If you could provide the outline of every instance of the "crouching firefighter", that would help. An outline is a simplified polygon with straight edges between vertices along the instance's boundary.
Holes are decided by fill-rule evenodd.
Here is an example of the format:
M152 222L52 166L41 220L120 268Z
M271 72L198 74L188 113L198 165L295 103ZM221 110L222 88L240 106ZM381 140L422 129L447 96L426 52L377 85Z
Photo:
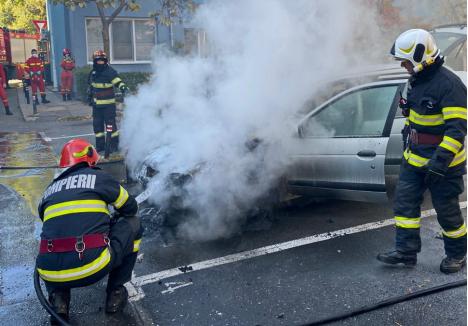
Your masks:
M105 150L106 136L106 131L111 135L110 146L110 152L117 151L119 142L119 132L116 123L116 96L113 88L117 86L123 95L129 90L113 68L108 65L108 60L105 52L101 50L96 50L93 55L93 68L88 77L88 102L93 108L93 127L96 139L96 148L99 153Z
M430 33L420 29L412 29L401 34L394 43L391 53L411 75L407 84L407 99L400 100L400 105L407 118L403 136L407 139L394 204L396 232L396 251L378 254L377 259L388 264L403 264L409 266L415 266L421 247L420 229L421 219L421 207L424 192L429 189L431 193L432 202L437 214L437 218L442 230L446 257L441 261L440 270L444 273L454 273L460 271L466 263L467 239L466 225L460 209L458 196L464 191L463 176L466 172L466 159L465 146L467 107L467 93L465 85L455 74L443 66L444 60Z
M36 262L37 271L45 283L51 305L55 312L68 321L71 288L88 286L108 275L106 304L104 309L108 313L115 313L122 310L126 304L128 295L124 283L129 282L136 261L143 230L137 215L138 205L135 199L112 177L95 166L99 158L98 152L85 140L74 139L63 145L59 166L65 170L47 187L38 208L39 216L43 223L39 253ZM121 217L112 219L107 205L112 205ZM51 316L51 325L57 324L57 320Z

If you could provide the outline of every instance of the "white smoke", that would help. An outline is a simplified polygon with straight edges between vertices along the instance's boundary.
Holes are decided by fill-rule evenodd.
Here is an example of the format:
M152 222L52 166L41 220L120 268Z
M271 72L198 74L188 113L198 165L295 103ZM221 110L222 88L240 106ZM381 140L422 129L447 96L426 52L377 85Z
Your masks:
M286 169L297 120L296 114L322 85L321 81L348 70L351 64L366 63L375 51L379 33L372 10L361 7L358 1L260 0L240 0L236 1L213 1L200 6L193 23L207 32L213 54L207 58L174 56L161 50L154 55L155 77L133 97L129 98L122 126L122 145L127 154L127 162L130 168L137 168L152 152L151 161L157 161L158 172L149 185L154 189L150 200L163 206L171 196L164 186L166 177L173 172L185 172L197 166L202 167L185 189L184 204L196 210L198 216L182 224L179 229L180 234L191 239L204 240L226 236L234 232L245 212L271 188ZM262 139L262 144L255 151L249 151L244 143L254 137Z

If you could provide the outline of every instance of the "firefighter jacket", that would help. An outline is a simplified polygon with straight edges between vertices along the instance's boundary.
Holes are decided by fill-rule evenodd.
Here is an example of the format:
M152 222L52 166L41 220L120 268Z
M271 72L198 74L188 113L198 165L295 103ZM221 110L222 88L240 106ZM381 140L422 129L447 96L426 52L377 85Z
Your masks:
M115 97L114 86L117 87L122 88L126 87L121 79L113 68L106 64L106 68L102 71L98 71L94 69L90 72L88 79L89 90L91 98L92 103L95 108L99 108L106 107L110 105L115 105L116 101Z
M64 58L61 63L61 66L64 71L72 71L75 67L75 63L73 59L71 58Z
M410 78L408 88L408 99L409 115L406 122L415 133L422 133L441 136L440 144L420 144L410 143L404 152L404 158L407 165L418 170L427 168L442 174L462 175L467 172L465 166L466 158L465 146L467 107L467 94L466 87L460 79L452 72L443 66L443 58L438 58L433 64Z
M37 57L32 57L28 58L24 66L25 68L26 73L27 73L32 76L34 75L41 76L44 71L44 65L41 59Z
M39 216L43 223L41 239L49 240L74 237L79 237L86 234L108 234L110 229L111 217L109 212L108 205L113 205L122 216L132 216L137 213L138 205L135 199L115 180L109 175L98 168L90 167L84 162L71 167L56 178L47 188L38 207ZM37 263L38 271L42 279L51 282L65 282L79 280L98 272L107 266L111 260L111 254L108 247L86 249L81 259L76 251L38 254Z

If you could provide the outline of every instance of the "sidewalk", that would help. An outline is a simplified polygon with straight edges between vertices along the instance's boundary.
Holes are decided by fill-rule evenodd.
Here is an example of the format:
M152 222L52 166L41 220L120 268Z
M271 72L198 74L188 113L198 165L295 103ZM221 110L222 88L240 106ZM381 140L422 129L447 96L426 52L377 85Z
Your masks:
M25 121L35 121L39 119L47 119L51 121L69 121L92 120L92 109L86 104L77 100L67 101L63 101L60 92L56 92L47 87L46 90L46 98L51 102L47 104L40 103L37 107L37 113L33 115L32 94L30 94L31 104L27 104L25 96L22 88L17 88L16 91L19 107L22 115Z

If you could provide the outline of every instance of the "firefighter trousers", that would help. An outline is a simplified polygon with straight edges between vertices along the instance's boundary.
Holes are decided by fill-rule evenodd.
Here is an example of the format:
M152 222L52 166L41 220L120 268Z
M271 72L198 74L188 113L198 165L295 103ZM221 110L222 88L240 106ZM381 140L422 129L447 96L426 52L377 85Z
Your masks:
M62 70L61 75L61 91L62 95L64 95L71 94L71 93L73 86L73 72L69 70Z
M394 209L396 229L396 250L408 254L415 254L421 251L420 225L421 217L421 205L423 201L425 191L429 189L432 199L432 203L437 215L438 221L443 230L443 237L446 256L454 258L461 258L465 256L467 248L466 239L466 226L461 211L458 197L464 190L464 185L463 176L447 176L439 183L427 185L424 180L425 176L425 171L416 171L403 163L401 167L399 182L398 182L394 204Z
M116 106L114 104L96 108L94 105L93 107L93 127L95 135L96 143L96 150L100 152L105 150L106 136L106 132L107 130L111 131L110 148L111 152L118 150L119 140L119 132L117 128L116 121Z
M0 84L0 97L2 102L4 106L5 107L9 107L9 105L7 93L5 89L4 90L3 85ZM0 81L1 83L1 79Z
M49 295L53 292L61 292L69 293L71 288L82 287L96 283L109 274L106 291L109 292L122 286L127 282L131 280L132 272L137 258L139 246L143 233L143 229L140 223L139 217L122 217L112 224L109 232L111 258L110 262L107 266L96 273L79 280L64 282L54 282L44 281Z
M38 74L36 73L31 75L31 81L32 95L35 96L36 96L37 93L37 89L39 89L41 96L45 95L45 88L44 81L42 75L43 74Z

